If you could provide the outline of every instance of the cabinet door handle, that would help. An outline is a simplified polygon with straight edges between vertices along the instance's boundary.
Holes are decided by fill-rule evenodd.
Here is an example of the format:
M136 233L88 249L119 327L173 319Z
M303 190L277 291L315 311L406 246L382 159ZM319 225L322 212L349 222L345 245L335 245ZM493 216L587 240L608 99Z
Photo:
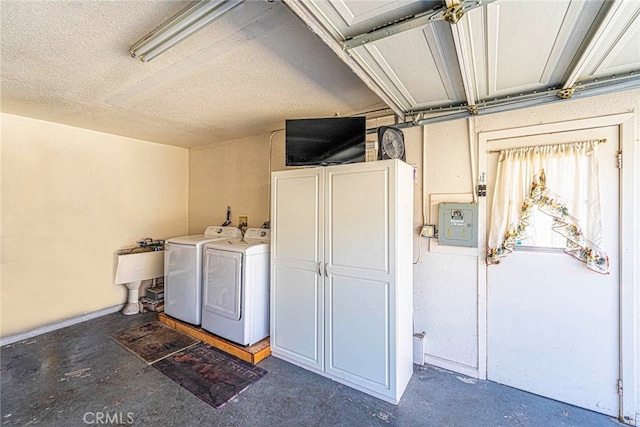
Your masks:
M328 277L328 273L327 266L328 263L325 263L324 268L324 272L326 277Z
M321 277L322 275L322 263L320 262L318 262L318 273Z

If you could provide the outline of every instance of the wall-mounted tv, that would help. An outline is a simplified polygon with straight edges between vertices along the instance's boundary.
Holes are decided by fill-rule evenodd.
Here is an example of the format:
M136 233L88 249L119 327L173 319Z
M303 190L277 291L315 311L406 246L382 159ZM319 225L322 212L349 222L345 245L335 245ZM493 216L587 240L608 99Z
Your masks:
M365 155L366 121L365 117L333 117L329 118L294 119L286 120L285 129L285 154L287 166L307 166L352 163L365 161Z

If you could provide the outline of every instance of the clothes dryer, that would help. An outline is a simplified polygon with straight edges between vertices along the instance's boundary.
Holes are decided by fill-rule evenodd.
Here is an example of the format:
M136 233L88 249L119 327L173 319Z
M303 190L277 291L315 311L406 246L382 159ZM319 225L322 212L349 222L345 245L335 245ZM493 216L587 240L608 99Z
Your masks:
M164 272L165 304L164 311L167 315L194 325L201 325L202 295L202 253L205 243L243 236L239 228L234 227L208 226L203 235L192 235L172 238L165 241L164 252Z
M204 272L202 319L202 328L223 338L241 345L250 346L263 339L269 335L269 276L270 254L270 229L249 228L245 233L243 238L207 243L204 247Z

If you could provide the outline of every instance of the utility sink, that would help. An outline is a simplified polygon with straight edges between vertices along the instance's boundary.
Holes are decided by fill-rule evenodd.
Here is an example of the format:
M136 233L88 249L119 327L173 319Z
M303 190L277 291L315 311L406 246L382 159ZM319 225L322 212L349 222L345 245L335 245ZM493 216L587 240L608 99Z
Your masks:
M155 247L133 247L135 248L123 249L116 252L117 261L116 263L115 284L125 284L129 290L127 303L122 312L127 315L135 314L139 312L138 301L138 292L142 281L153 279L164 276L164 250L159 250Z

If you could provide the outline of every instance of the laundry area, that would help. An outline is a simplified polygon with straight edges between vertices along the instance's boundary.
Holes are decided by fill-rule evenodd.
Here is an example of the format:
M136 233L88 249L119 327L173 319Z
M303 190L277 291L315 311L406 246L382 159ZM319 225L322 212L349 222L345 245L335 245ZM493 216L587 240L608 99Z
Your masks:
M640 2L633 0L432 0L426 1L324 0L138 0L134 2L0 0L0 421L1 425L456 426L640 426L640 59Z
M156 368L203 400L216 408L221 407L267 373L254 365L270 355L269 332L269 273L270 229L232 228L229 207L224 225L206 227L204 234L173 237L165 241L148 238L138 242L138 246L117 251L116 284L123 283L129 291L128 303L122 311L125 316L157 311L157 320L111 336L114 341L148 364ZM145 296L138 296L141 283L150 279L153 285L145 290Z

